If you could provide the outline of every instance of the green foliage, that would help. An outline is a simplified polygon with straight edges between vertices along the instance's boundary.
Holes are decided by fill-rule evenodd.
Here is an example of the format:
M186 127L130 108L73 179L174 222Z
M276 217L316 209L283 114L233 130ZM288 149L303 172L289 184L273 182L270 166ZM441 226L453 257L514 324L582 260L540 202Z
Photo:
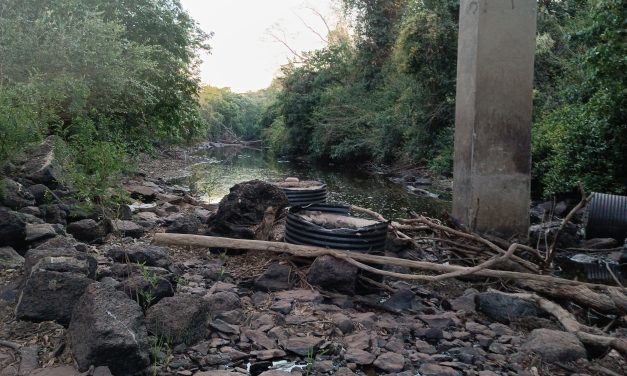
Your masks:
M199 85L196 73L198 49L208 50L208 38L182 8L178 0L49 0L3 0L0 4L0 148L0 163L23 152L28 144L40 140L44 135L57 134L67 142L66 158L67 166L71 167L70 180L86 199L102 194L123 167L126 152L149 149L155 144L188 141L206 137L206 124L201 117L197 100Z
M561 39L556 38L566 51L576 51L562 54L556 51L557 71L562 73L551 91L553 100L540 102L533 133L534 141L534 176L543 187L546 194L575 190L580 180L588 190L625 192L627 188L627 151L626 80L624 73L627 69L627 50L624 23L627 18L627 6L619 0L598 0L585 3L575 15L562 23L562 28L565 32Z
M255 140L260 138L262 130L261 123L264 110L274 98L274 92L273 88L241 94L231 92L228 88L219 88L208 86L203 86L199 97L201 108L200 113L207 125L209 138L215 140L223 140L232 141L239 138L246 140Z

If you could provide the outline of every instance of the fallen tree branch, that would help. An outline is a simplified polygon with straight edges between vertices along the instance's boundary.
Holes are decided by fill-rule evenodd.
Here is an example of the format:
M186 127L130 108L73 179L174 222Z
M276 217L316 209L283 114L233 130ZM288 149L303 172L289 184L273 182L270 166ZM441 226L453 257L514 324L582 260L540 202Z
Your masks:
M286 243L216 237L196 235L164 233L157 233L154 237L154 243L187 246L198 246L202 247L265 251L280 253L285 253L297 256L312 258L324 255L329 255L342 259L381 265L394 265L440 273L446 273L469 270L468 267L402 259L393 257L372 255L363 253L330 249L319 247ZM473 272L477 276L520 280L537 280L551 283L578 286L582 285L594 287L605 286L591 283L570 280L544 275L498 270L484 269ZM435 276L416 276L409 274L393 273L367 266L369 271L377 270L378 274L392 276L398 278L418 280L428 280ZM618 291L626 291L623 287Z
M624 355L627 355L627 340L619 338L602 335L600 330L580 324L571 313L555 303L532 293L506 293L496 290L490 289L490 291L504 295L517 298L536 303L544 310L554 316L568 332L575 334L583 343L596 346L610 347L618 351Z
M587 205L593 195L586 196L586 194L582 184L580 182L579 187L582 197L581 201L569 212L562 222L560 226L555 234L554 238L547 252L546 257L544 263L544 267L550 267L554 257L557 244L559 237L561 233L564 229L566 225L570 222L572 218L576 213Z

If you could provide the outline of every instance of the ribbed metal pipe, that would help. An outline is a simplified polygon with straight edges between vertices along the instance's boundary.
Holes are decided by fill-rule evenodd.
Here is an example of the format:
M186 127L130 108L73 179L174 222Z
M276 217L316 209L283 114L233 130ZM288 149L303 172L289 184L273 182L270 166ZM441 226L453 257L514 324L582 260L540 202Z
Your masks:
M288 243L306 245L325 247L336 249L367 252L370 253L381 253L385 248L388 222L379 222L371 225L353 229L345 228L329 229L304 220L298 213L301 211L317 211L340 215L347 215L348 211L348 206L327 204L316 204L303 207L293 207L289 209L286 222L286 228L285 239Z
M608 237L613 238L622 243L627 236L627 196L623 196L599 193L594 193L588 208L588 214L586 226L586 235L587 239Z
M327 196L327 187L325 183L320 186L311 188L282 188L287 197L289 202L291 206L300 205L304 205L316 203L322 203L326 202Z

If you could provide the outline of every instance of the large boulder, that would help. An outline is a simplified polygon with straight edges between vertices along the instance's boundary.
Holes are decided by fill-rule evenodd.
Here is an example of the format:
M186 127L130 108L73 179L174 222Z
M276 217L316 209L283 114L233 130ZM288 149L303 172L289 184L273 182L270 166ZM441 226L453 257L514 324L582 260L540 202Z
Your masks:
M37 242L41 243L42 242L48 239L54 238L58 235L63 235L64 231L62 225L57 224L42 223L44 224L27 224L25 228L25 241L30 244Z
M262 222L267 211L272 212L274 216L273 220L277 218L288 205L288 199L282 190L275 186L259 180L253 180L235 185L230 189L230 193L221 200L217 213L210 222L212 232L221 235L237 238L254 239L256 234L256 230Z
M107 251L107 256L117 262L124 263L126 262L142 264L146 266L152 266L164 268L168 268L172 265L167 248L140 243L125 247L116 247L112 248Z
M142 375L150 365L148 336L141 308L136 302L130 299L122 292L98 283L93 283L87 289L74 308L70 325L68 331L68 338L74 357L78 364L80 371L87 371L91 365L98 366L108 366L115 376Z
M5 269L12 269L21 267L24 265L25 259L21 256L11 247L0 247L0 270Z
M51 190L46 186L42 184L35 184L27 188L32 195L37 205L44 205L48 204L57 203L60 201L59 197Z
M479 293L475 298L476 309L484 314L493 320L508 324L513 320L523 317L544 317L546 314L535 304L518 298L512 297L497 293L489 292Z
M16 309L16 318L37 321L49 321L53 320L63 325L69 324L74 306L78 300L83 294L87 286L94 281L88 277L89 271L89 265L85 260L81 260L71 257L43 257L34 265L25 282L19 297Z
M55 143L61 142L59 138L51 136L45 140L30 154L27 162L22 166L21 171L25 178L35 183L39 183L47 186L53 188L58 186L62 179L62 170L55 156Z
M100 241L106 236L106 230L104 224L101 222L97 222L92 219L83 219L69 224L66 229L66 231L79 241L90 243Z
M208 334L207 320L209 313L209 306L207 302L190 295L175 295L177 296L167 297L148 309L146 313L146 318L149 331L158 337L167 338L175 344L184 343L188 345L192 345L206 338Z
M288 290L293 287L297 279L297 275L290 266L285 264L273 263L268 267L266 271L259 276L254 282L255 287L261 290L268 291L273 291Z
M17 212L8 210L0 207L0 246L10 246L16 248L20 248L24 246L26 231L26 223L23 218L23 215Z
M170 233L193 234L197 234L201 223L197 217L193 215L185 215L175 219L167 228L166 232Z
M67 209L68 209L65 205L57 204L44 204L39 206L39 208L41 213L42 219L48 223L55 223L65 225L67 224Z
M134 275L121 282L116 288L121 291L125 292L130 298L138 302L142 307L146 308L157 303L163 298L173 296L174 294L174 290L170 281L153 273L146 272L146 275Z
M53 260L66 260L69 258L73 258L79 261L84 262L87 267L87 271L86 276L90 278L95 278L95 276L97 265L97 260L92 256L86 253L78 251L73 248L36 248L27 251L25 255L24 273L28 276L39 262L41 260L45 258L49 258ZM48 270L51 270L52 266L48 266Z
M534 329L531 333L527 342L520 347L520 352L524 354L530 353L534 353L539 356L544 360L548 362L566 362L578 360L587 356L586 351L579 339L574 334L566 332L547 329Z
M0 206L5 206L15 210L25 207L35 205L35 200L32 194L19 183L9 179L0 180Z
M330 290L354 296L358 274L358 268L352 265L347 262L328 255L324 255L316 258L309 270L307 276L307 281L311 284L326 290Z

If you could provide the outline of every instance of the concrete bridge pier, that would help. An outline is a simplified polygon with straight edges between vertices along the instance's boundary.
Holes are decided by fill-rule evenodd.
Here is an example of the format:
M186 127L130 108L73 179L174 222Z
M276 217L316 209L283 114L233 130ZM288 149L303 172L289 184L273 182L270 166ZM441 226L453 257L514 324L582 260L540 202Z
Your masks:
M536 0L462 0L460 10L457 81L454 167L453 216L470 227L480 231L493 231L506 236L527 237L529 221L531 152L531 130L532 98L536 25Z

